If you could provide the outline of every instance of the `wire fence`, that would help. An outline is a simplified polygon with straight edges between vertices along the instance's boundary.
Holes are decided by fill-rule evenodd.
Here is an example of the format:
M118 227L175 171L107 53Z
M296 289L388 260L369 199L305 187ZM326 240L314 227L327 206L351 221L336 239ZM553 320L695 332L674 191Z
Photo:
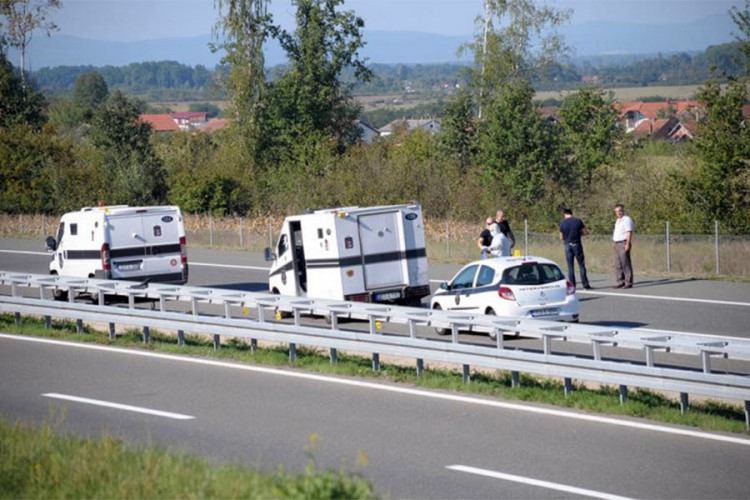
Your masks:
M640 234L636 231L633 240L632 258L634 267L639 274L667 274L701 276L720 275L738 277L750 277L750 235L735 235L723 233L720 221L706 228L704 233L686 232L665 220L663 233ZM274 246L283 220L283 216L269 216L248 218L185 214L185 225L189 246L252 251L258 252L269 246ZM425 217L425 229L428 257L431 261L461 264L478 259L480 253L476 243L482 227L461 221L430 219ZM516 239L515 249L522 255L540 256L564 263L564 255L557 231L541 232L528 229L537 226L528 221L513 222L513 228ZM0 214L0 237L39 238L55 234L60 217L40 215L14 215ZM585 237L583 241L588 269L593 272L610 272L612 268L612 243L610 234L593 234Z

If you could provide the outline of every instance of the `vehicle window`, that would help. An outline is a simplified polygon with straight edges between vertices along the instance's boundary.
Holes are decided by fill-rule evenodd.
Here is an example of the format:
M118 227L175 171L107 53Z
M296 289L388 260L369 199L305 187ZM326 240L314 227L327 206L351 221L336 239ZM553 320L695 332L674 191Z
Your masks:
M464 269L456 276L451 284L451 289L456 289L471 288L473 284L475 275L477 270L479 266L473 265Z
M77 223L73 223L71 224L70 225L70 233L73 237L73 235L77 235Z
M59 247L63 239L64 233L64 223L60 222L58 229L57 238L56 237L58 247Z
M302 234L301 229L299 230L295 230L294 234L294 238L293 240L295 244L295 247L298 248L303 246Z
M154 226L153 227L153 233L155 237L161 237L162 235L162 230L161 226L157 225L156 225Z
M487 266L481 266L477 277L476 286L477 287L483 286L491 284L495 276L495 270Z
M287 234L283 234L280 239L278 245L278 256L281 256L288 250L289 246L288 240L288 236Z
M513 285L542 285L559 281L565 279L559 267L553 264L526 264L509 268L504 271L501 283Z

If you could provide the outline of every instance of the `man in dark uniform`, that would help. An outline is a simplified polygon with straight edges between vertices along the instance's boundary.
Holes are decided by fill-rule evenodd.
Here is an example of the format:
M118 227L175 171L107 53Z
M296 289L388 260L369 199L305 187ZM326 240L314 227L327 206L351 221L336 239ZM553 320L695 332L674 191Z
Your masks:
M489 257L489 253L486 249L490 246L492 240L492 236L490 231L490 227L495 221L490 217L488 217L485 222L485 226L478 239L477 244L481 251L480 259L484 259Z
M565 256L568 268L568 280L575 286L576 282L574 264L574 257L578 262L582 283L584 289L588 290L592 289L589 282L585 266L585 261L584 252L582 244L582 236L586 234L586 229L582 220L573 216L573 211L569 208L563 208L562 212L564 216L563 220L559 223L560 239L563 243Z

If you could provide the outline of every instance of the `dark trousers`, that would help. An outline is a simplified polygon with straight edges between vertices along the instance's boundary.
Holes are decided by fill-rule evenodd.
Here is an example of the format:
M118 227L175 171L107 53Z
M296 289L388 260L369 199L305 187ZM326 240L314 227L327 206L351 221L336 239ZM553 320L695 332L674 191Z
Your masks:
M582 243L564 243L565 255L568 268L568 280L575 286L576 282L574 264L574 257L578 263L581 277L581 281L585 289L589 287L589 281L587 275L585 264L585 258Z
M615 271L617 284L632 285L633 283L633 272L630 254L630 250L625 248L625 242L616 242L614 245L614 257Z

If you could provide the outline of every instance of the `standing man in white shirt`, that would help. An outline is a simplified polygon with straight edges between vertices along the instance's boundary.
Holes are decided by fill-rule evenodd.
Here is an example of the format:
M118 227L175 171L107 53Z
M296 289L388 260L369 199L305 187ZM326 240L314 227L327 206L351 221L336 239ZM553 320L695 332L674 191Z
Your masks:
M632 219L628 216L624 214L624 206L618 203L614 207L614 211L616 218L613 235L614 249L614 263L617 283L613 288L632 288L633 284L633 273L630 253L632 246L632 237L634 226Z

